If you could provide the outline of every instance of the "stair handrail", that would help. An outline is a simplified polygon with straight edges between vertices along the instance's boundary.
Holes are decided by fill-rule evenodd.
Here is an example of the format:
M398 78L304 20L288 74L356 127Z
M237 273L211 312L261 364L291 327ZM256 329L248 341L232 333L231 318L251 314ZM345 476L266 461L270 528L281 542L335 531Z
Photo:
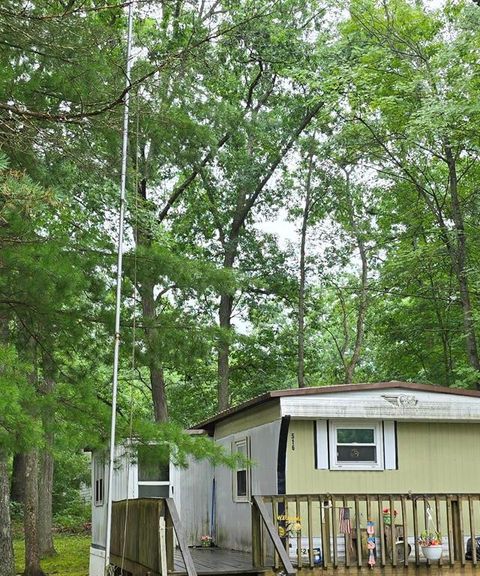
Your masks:
M178 545L185 565L187 576L197 576L197 572L193 560L191 553L186 541L181 521L173 499L171 498L165 498L165 501L169 518L172 523L174 531L176 535ZM173 540L171 545L173 549Z
M280 537L275 527L268 514L268 512L262 497L260 496L252 496L252 545L253 563L256 568L259 564L259 558L256 549L255 537L260 537L260 530L255 530L261 526L259 521L262 520L275 549L282 563L287 576L296 576L296 571L292 564Z

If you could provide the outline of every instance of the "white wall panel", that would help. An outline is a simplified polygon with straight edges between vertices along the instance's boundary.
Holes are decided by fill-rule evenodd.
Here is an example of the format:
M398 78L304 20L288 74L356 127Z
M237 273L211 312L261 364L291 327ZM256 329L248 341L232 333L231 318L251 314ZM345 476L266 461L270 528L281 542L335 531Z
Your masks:
M217 488L216 497L217 523L217 543L222 547L238 550L250 550L251 544L251 507L249 503L233 501L233 493L232 470L226 467L217 467L215 473ZM253 495L264 495L275 494L277 490L277 463L279 434L281 421L277 421L248 429L239 433L222 438L219 442L226 450L230 451L232 442L240 439L246 436L250 438L251 458L254 464L251 470L251 491Z

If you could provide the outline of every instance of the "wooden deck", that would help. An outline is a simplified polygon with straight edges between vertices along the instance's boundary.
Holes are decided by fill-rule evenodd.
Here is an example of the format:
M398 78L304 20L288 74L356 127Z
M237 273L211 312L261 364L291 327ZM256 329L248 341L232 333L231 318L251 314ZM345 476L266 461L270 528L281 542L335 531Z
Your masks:
M252 562L252 554L238 551L223 549L215 547L208 548L194 547L190 550L194 564L198 574L202 575L221 574L246 574L250 573L254 574L263 573L264 569L254 568ZM174 554L174 572L171 573L180 576L186 574L185 566L180 551L177 549Z
M319 567L311 568L305 565L297 571L298 576L320 576L324 575L347 576L368 576L374 574L378 576L405 576L408 572L408 576L480 576L480 569L468 562L464 565L457 561L452 565L445 564L441 565L434 563L429 565L422 559L419 565L411 564L406 568L403 564L396 567L389 565L385 566L377 565L372 569L366 566L360 567L354 566L348 567L342 566L325 568ZM235 576L260 574L264 576L274 576L278 573L270 565L263 568L254 568L252 564L252 558L250 553L241 552L214 547L210 548L189 548L198 576L223 576L230 575ZM183 576L187 574L180 551L176 549L174 553L174 570L168 573L172 576ZM153 576L160 576L158 572L143 569L138 573L145 574L149 573ZM129 561L125 561L125 569L135 574ZM116 565L121 565L119 558Z
M480 493L473 495L438 494L429 496L430 505L425 495L369 495L277 495L252 498L252 554L219 548L188 547L173 500L169 499L140 499L129 502L129 530L126 531L126 501L114 503L111 560L112 565L123 568L126 576L176 576L252 576L256 575L273 576L281 571L287 576L316 576L334 574L338 576L365 576L374 572L380 576L480 576L480 561L473 546L473 558L466 559L467 540L478 533L476 526L480 517ZM443 529L443 556L440 562L426 563L417 540L422 530L430 524ZM376 549L376 564L373 570L368 567L367 556L365 518L375 526ZM353 512L350 531L341 532L339 528L339 508L349 509ZM295 518L299 528L292 532L288 518ZM394 520L384 509L394 510ZM321 550L321 556L315 555L314 550ZM178 546L176 550L174 536Z
M261 569L253 567L251 553L242 552L214 547L210 548L199 548L190 548L194 564L199 575L215 575L230 574L234 575L245 574L263 574L267 576L275 573L272 568ZM322 567L311 568L304 566L298 572L303 576L317 576L330 573L340 576L361 576L374 573L389 576L404 576L408 571L403 564L397 567L387 566L383 567L378 565L372 569L366 566L361 568L355 567L348 568L341 566L329 570ZM429 576L440 575L461 576L480 575L480 569L468 562L464 565L457 561L453 566L443 564L441 566L435 563L429 565L422 558L419 566L409 565L408 573L417 576ZM174 557L175 569L171 576L184 576L186 572L180 552L177 548Z

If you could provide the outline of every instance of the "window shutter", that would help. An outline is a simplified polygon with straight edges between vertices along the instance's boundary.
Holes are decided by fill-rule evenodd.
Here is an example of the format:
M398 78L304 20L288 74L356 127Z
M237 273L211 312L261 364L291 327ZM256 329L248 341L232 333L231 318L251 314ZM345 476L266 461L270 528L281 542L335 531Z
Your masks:
M385 469L393 470L397 469L397 456L396 451L397 447L396 434L396 422L392 421L384 421L383 424L384 446L384 463Z
M329 469L328 444L328 420L317 420L315 423L315 444L316 452L315 457L316 461L315 464L316 469Z

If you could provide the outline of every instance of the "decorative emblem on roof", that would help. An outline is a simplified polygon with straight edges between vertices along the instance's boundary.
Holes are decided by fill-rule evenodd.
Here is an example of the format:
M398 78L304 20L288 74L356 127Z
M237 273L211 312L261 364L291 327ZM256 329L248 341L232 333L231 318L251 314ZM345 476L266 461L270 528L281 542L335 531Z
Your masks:
M400 394L398 395L381 395L385 400L394 406L400 408L412 408L416 407L418 403L418 399L414 395L404 394Z

